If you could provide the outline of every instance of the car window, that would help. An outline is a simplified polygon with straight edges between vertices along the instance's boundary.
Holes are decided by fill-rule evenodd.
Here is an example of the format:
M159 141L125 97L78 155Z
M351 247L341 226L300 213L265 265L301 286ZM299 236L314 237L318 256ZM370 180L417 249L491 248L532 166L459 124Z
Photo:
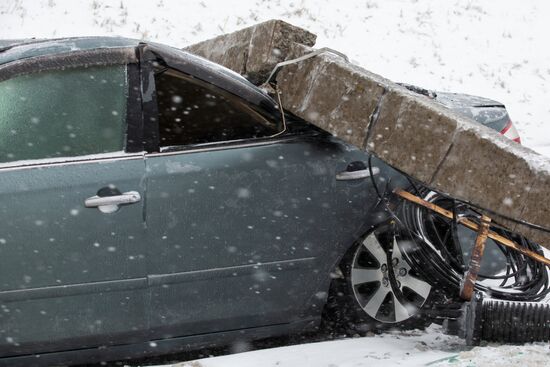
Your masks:
M0 83L0 162L7 162L48 158L69 157L119 151L123 150L126 112L126 98L127 90L126 65L109 66L69 69L43 72L18 76Z
M277 125L269 121L238 98L217 88L210 84L202 82L170 69L157 72L155 78L159 117L159 135L161 147L192 145L271 136L278 132Z

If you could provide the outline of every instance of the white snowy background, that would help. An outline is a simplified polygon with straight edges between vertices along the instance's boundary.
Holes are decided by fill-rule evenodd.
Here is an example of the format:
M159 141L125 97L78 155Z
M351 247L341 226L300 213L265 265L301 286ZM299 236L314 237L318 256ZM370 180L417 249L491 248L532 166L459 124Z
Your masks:
M550 57L550 2L546 0L451 0L365 0L361 1L299 0L226 0L222 1L132 0L0 0L0 38L55 37L83 35L116 35L156 41L180 47L273 18L280 18L318 34L317 46L327 46L344 52L350 59L368 69L395 81L405 82L436 90L468 93L498 100L506 105L525 145L550 157ZM436 326L425 332L403 333L301 345L206 359L182 365L198 367L239 366L329 366L334 367L383 365L388 366L442 365L463 366L550 366L550 352L547 344L519 346L490 346L467 351L460 339L443 335Z

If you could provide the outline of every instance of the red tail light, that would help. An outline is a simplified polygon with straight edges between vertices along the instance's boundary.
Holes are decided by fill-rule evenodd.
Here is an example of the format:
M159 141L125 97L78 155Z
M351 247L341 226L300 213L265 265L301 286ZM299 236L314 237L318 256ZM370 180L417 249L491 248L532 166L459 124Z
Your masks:
M521 144L521 139L517 130L513 124L511 120L507 123L507 124L499 133L510 139L520 144Z

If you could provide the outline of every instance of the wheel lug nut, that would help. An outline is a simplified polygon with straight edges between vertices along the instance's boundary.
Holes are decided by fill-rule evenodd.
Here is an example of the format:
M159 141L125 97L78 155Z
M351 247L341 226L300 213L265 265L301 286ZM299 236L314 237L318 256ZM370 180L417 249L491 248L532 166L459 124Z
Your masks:
M387 278L383 278L382 282L383 286L387 287L389 284L389 282Z
M387 266L386 264L382 264L381 266L381 270L382 272L386 272L387 270Z
M399 259L397 258L393 258L392 260L392 264L393 266L397 266L398 262L399 264Z
M402 276L406 276L407 274L407 270L404 268L400 268L399 271L399 275Z

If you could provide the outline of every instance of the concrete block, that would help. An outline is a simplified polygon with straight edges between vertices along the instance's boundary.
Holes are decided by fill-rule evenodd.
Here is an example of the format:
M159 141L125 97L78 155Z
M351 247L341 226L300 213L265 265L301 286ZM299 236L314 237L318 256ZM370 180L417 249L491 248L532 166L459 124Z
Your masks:
M514 230L550 249L550 234L506 219L511 218L550 228L550 160L512 142L493 131L466 117L457 114L427 97L413 92L380 76L347 62L338 56L325 53L298 63L285 66L278 73L276 79L281 93L284 108L351 144L369 151L397 169L421 181L431 188L495 213L494 217ZM269 21L255 26L191 46L188 50L243 74L255 83L264 82L276 63L300 56L310 51L315 39L314 34L280 21Z
M286 66L278 73L277 82L280 90L284 90L282 97L283 106L299 116L306 112L307 99L316 77L323 71L323 64L314 58L295 64ZM297 56L295 50L291 58ZM303 49L304 52L308 51Z
M337 56L321 55L302 62L284 67L277 76L277 84L282 92L284 108L353 145L368 150L392 166L439 191L497 214L501 222L529 238L536 238L543 246L550 247L550 236L523 226L518 226L504 217L520 219L545 227L550 227L550 216L543 210L530 210L526 208L531 186L541 172L531 164L536 154L475 121L454 112L426 97L410 91L377 75L347 63ZM542 206L548 207L549 184L540 183L536 192L537 205L529 204L533 208Z
M377 118L373 122L369 131L369 138L365 148L389 164L405 172L414 172L412 176L423 182L430 182L449 149L460 117L425 97L412 92L403 87L396 85L387 84L385 93L381 101Z
M526 159L530 153L528 149L521 146L479 124L463 121L458 127L453 137L451 148L443 161L432 181L426 181L430 186L442 192L451 193L453 197L467 201L509 217L520 218L524 210L530 187L535 179L537 174Z
M255 84L263 83L275 65L279 62L284 61L294 43L300 44L311 47L315 44L316 35L305 30L280 20L270 20L265 22L189 46L185 50L222 65L244 76Z
M525 186L525 190L529 192L524 203L524 207L522 212L518 219L522 219L530 222L548 227L550 220L550 207L549 203L550 187L550 163L541 156L536 154L531 154L530 159L526 160L537 175L531 184ZM534 241L542 244L546 247L550 249L550 234L546 232L542 232L522 225L517 225L514 229Z
M327 54L323 54L314 58L306 60L297 64L285 66L277 75L277 84L282 92L283 105L297 115L340 138L356 146L364 148L369 121L374 113L384 90L383 79L372 74L372 77L362 77L362 73L366 72L345 62L338 56Z

